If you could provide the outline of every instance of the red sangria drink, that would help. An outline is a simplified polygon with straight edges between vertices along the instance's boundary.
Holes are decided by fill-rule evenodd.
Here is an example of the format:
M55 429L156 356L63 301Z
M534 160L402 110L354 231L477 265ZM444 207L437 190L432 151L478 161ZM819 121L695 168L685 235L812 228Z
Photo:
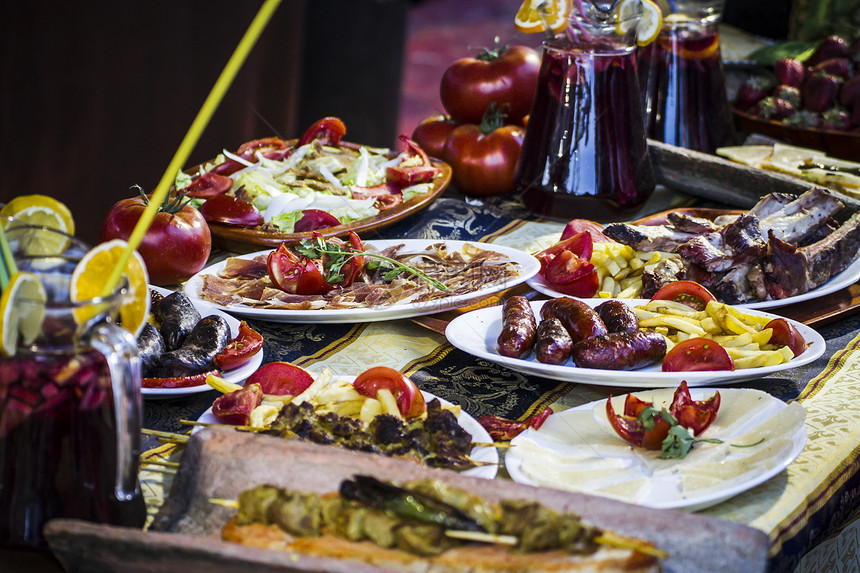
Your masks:
M545 42L537 91L527 128L515 182L525 207L537 214L557 219L587 218L599 221L612 221L636 211L654 191L655 182L649 158L640 104L635 43L631 31L624 36L617 35L619 27L592 21L585 27L580 19L576 28Z
M37 274L44 286L47 300L20 302L24 304L43 305L39 335L28 344L20 343L12 356L0 357L0 548L47 550L41 529L50 518L63 517L112 524L142 527L147 513L137 479L140 450L140 390L139 365L132 335L111 323L124 292L76 304L69 301L69 277L78 257L68 253L60 256L16 257L19 269ZM8 233L15 249L14 230Z
M731 144L734 136L731 113L728 102L721 61L717 16L699 17L672 13L666 17L658 38L652 43L639 49L639 70L647 137L677 146L712 153L720 146Z

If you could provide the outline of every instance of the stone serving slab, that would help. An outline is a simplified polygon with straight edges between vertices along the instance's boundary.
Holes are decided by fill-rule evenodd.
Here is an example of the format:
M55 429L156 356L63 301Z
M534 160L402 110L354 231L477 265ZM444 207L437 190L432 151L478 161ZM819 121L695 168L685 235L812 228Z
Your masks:
M509 498L534 500L562 511L574 511L593 524L627 535L648 539L670 554L662 563L665 572L752 572L765 570L768 545L767 534L753 528L697 514L652 509L587 495L529 486L503 479L485 480L443 470L429 469L416 463L303 442L241 433L228 428L211 427L197 433L189 440L169 495L149 531L68 520L51 520L44 530L51 549L69 572L225 573L242 571L267 572L315 571L336 572L377 572L383 569L330 559L310 559L286 552L250 548L220 541L220 528L236 511L210 502L210 498L235 499L242 490L260 483L319 492L336 491L342 479L361 473L396 481L432 477L475 492L492 501Z

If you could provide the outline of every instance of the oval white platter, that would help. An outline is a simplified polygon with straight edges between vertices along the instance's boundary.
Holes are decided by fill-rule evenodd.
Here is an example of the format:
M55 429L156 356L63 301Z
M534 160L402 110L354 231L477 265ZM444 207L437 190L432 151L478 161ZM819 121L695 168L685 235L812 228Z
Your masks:
M403 253L418 252L433 244L444 243L451 252L460 251L466 243L503 254L520 266L520 274L510 280L478 289L469 293L419 302L407 302L390 305L364 308L299 310L254 308L246 305L213 305L218 309L235 315L253 319L277 322L302 323L308 322L321 323L356 323L406 318L440 312L468 305L473 301L508 289L528 280L538 272L540 264L532 255L513 248L469 241L407 239L403 240L368 240L364 244L382 250L390 246L404 244ZM204 275L215 275L222 270L227 262L223 261L204 269L187 281L184 288L187 295L194 301L207 302L200 298ZM268 250L239 256L244 259L251 259L272 251Z
M800 455L806 444L805 412L799 403L787 404L763 391L720 388L721 406L714 423L698 437L719 440L723 443L696 443L684 459L660 459L660 452L631 446L613 431L605 414L605 399L550 415L539 430L529 429L513 439L505 458L506 469L514 481L593 494L656 508L696 511L717 504L766 481L780 473ZM669 406L674 388L636 392L638 398ZM694 400L702 400L714 394L715 389L695 388L690 390ZM612 398L616 413L623 412L624 395Z
M522 359L505 357L497 352L497 339L502 329L502 306L496 306L480 309L458 316L448 324L445 333L447 338L452 345L468 353L528 375L570 382L576 382L602 386L641 388L656 388L676 386L684 379L690 387L730 383L758 378L810 363L825 352L825 341L815 330L801 323L790 320L809 345L805 352L786 363L774 366L723 371L695 372L662 372L660 364L637 370L607 370L576 367L569 359L566 364L556 365L541 363L532 356ZM536 317L540 315L540 309L546 301L532 301L531 305ZM580 299L593 307L608 299ZM625 303L634 306L648 302L640 299L624 299ZM778 316L759 311L744 309L750 313L774 318Z
M480 465L461 472L464 475L489 479L495 478L498 472L500 462L497 448L481 445L472 448L469 457ZM486 429L471 415L460 409L457 421L472 437L472 442L488 444L493 441ZM200 416L197 421L203 423L219 423L212 413L211 407ZM428 392L422 391L422 394L427 402L437 397L443 406L452 406L451 403ZM192 430L192 434L201 430L203 426L197 426ZM336 377L352 381L355 377Z

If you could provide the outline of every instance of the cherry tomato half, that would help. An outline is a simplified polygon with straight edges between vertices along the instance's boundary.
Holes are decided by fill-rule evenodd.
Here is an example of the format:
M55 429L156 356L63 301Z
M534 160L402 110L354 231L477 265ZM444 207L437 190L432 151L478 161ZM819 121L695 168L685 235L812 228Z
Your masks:
M229 370L237 368L245 364L262 349L263 343L263 338L261 334L250 327L245 321L241 321L238 334L224 349L215 356L213 360L216 366L223 370Z
M387 389L394 395L400 412L405 419L410 419L423 414L426 410L426 404L422 394L415 384L407 377L395 369L384 366L379 366L368 369L356 378L353 385L358 393L369 397L376 398L378 389Z
M651 300L673 300L687 305L697 310L704 310L709 302L717 300L710 291L699 283L692 281L675 281L660 288L651 298Z
M663 358L662 371L667 372L694 371L709 371L734 370L733 360L724 347L715 341L710 339L697 337L684 340L673 347Z
M783 318L777 318L770 321L765 327L774 330L768 343L777 346L788 346L796 357L801 354L807 349L808 345L806 341L793 325L787 320Z
M324 277L321 261L311 259L297 255L283 244L267 256L267 268L270 279L276 287L288 293L305 295L324 294L333 288L327 283Z

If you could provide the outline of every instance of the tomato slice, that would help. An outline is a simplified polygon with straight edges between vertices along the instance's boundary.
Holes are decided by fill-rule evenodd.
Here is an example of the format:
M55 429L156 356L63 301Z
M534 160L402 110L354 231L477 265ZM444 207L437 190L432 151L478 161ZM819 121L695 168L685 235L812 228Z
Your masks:
M410 156L416 156L420 158L420 164L415 164L405 167L398 166L394 167L388 167L386 170L386 179L391 182L399 186L404 187L431 181L435 175L439 172L439 169L432 166L427 154L416 142L404 135L400 135L400 139L406 146L405 153Z
M215 356L213 360L216 366L223 370L231 370L243 365L250 361L252 357L258 353L262 348L263 344L263 338L261 334L250 327L245 321L241 321L238 334L222 351Z
M564 251L569 251L573 253L578 257L586 262L590 261L593 251L593 239L590 233L586 232L581 232L567 238L539 252L534 256L541 262L542 270L544 270L551 259Z
M324 117L313 124L301 137L298 144L300 146L307 144L317 139L319 139L323 145L337 145L346 131L345 125L339 118L333 117Z
M662 365L662 371L667 372L692 371L703 371L734 370L733 360L724 347L711 339L697 337L685 340L677 344L665 355Z
M187 196L194 198L209 198L226 192L230 190L233 184L232 178L212 172L207 172L202 175L185 188L180 191Z
M264 394L277 395L299 395L311 385L314 380L312 375L301 367L285 362L273 362L262 366L246 379L245 385L252 384L258 384Z
M256 155L258 151L264 156L272 156L271 152L282 152L288 149L286 142L276 137L256 139L245 143L238 149L237 154L244 159L251 161L256 159Z
M546 267L545 278L552 287L562 293L577 297L588 298L594 296L599 287L599 278L594 265L580 258L571 251L566 250L553 257Z
M591 236L593 242L605 242L611 243L616 242L603 234L603 226L598 223L584 219L575 219L568 222L560 237L562 241L583 232L588 232Z
M651 300L673 300L687 305L697 310L704 310L709 302L717 300L711 292L699 283L692 281L675 281L660 288L651 298Z
M326 211L318 209L308 209L302 211L302 217L296 223L294 227L294 232L306 232L340 225L341 223L338 219Z
M270 279L279 289L292 294L301 294L305 295L324 294L333 288L325 279L322 268L322 262L297 255L282 243L278 249L271 252L267 258L267 268Z
M244 426L248 424L250 413L263 401L263 392L258 384L250 383L246 381L245 385L240 389L234 392L223 394L214 400L212 407L212 413L219 422L227 424Z
M784 318L777 318L770 321L765 327L774 330L768 343L777 346L788 346L796 357L807 350L808 344L796 328L789 321Z
M259 210L252 204L243 200L223 194L219 194L212 197L204 202L198 210L208 223L217 223L230 226L243 227L254 227L263 223L263 217Z
M400 412L405 419L410 419L423 414L426 410L426 404L422 394L415 384L407 377L395 369L384 366L379 366L368 369L356 378L353 385L357 392L365 396L376 398L378 390L387 389L394 395Z

